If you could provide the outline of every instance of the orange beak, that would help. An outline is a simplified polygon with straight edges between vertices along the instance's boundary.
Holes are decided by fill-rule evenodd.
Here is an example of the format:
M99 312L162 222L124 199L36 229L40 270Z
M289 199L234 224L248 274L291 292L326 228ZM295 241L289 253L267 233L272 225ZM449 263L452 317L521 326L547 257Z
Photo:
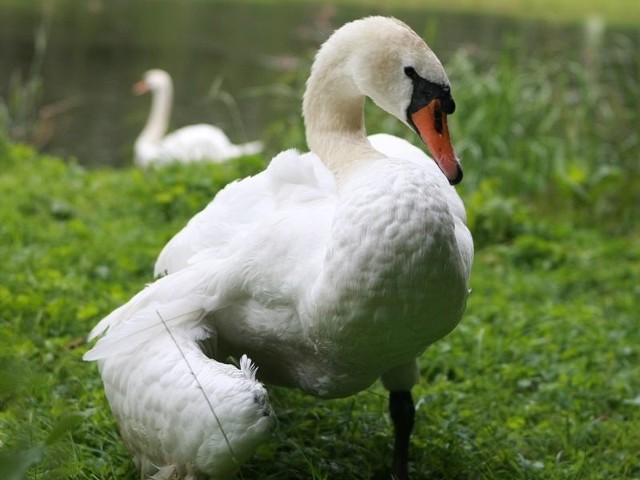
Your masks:
M141 80L134 84L132 88L132 92L136 95L141 95L149 91L149 86L145 80Z
M447 123L446 115L442 110L440 99L434 99L425 106L411 114L411 119L421 138L428 148L433 156L436 163L452 185L459 183L462 179L463 175L462 169L459 161L455 154L450 140Z

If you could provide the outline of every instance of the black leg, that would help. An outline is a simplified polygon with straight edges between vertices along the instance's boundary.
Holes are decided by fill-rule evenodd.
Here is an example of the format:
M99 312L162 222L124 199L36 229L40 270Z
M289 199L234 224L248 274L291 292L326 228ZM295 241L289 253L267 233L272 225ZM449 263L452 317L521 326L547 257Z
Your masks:
M389 402L390 415L394 425L395 435L395 439L393 457L393 466L392 473L397 480L408 480L408 453L411 433L414 425L415 409L412 397L410 391L390 391Z

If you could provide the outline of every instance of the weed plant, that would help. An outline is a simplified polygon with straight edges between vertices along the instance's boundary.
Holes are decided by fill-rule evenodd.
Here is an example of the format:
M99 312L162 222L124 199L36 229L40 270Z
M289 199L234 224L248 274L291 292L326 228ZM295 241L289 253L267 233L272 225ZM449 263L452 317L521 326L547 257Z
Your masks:
M640 244L633 216L637 215L638 185L637 82L615 76L616 62L638 62L622 41L595 64L543 62L510 50L489 62L474 51L459 52L447 65L459 110L450 118L454 142L464 161L466 178L461 188L478 248L467 312L459 328L427 350L420 360L421 381L414 391L418 412L411 453L412 478L473 479L563 479L640 478L637 448L640 443L640 338L637 326L640 289ZM154 259L167 240L228 181L260 171L266 163L262 157L249 157L218 165L177 165L154 171L100 169L88 171L72 161L39 155L31 148L0 141L0 382L0 479L135 479L139 477L116 432L95 365L82 362L86 335L95 322L131 297L151 278ZM241 469L239 479L373 478L389 465L391 440L386 394L378 384L358 395L344 400L320 401L287 389L269 389L279 423L273 438ZM266 136L274 149L305 144L300 119L292 116L270 127ZM367 106L369 131L387 131L412 138L404 126ZM298 98L303 76L294 71L280 98L285 103ZM606 84L616 78L616 89Z
M0 97L0 135L17 142L26 142L38 146L44 145L49 139L51 134L46 121L46 110L41 107L44 90L43 78L41 73L46 51L47 41L46 27L42 26L35 32L33 58L28 72L24 80L20 73L16 72L11 76L8 94L6 98Z

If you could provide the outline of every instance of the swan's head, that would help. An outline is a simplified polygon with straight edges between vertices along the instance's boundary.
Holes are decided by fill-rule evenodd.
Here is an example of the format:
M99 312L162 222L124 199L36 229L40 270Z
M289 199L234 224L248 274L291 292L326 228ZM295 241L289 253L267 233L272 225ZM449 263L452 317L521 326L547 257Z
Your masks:
M453 113L455 108L449 81L441 62L421 38L409 27L397 19L386 17L367 17L347 24L338 30L325 44L318 55L344 59L345 67L357 90L369 97L380 107L401 120L418 133L431 152L434 159L451 184L459 183L462 178L462 169L451 144L447 126L447 115Z
M141 95L150 91L164 90L172 88L172 83L170 75L166 71L159 69L152 69L144 73L143 79L136 83L133 87L133 93L137 95Z

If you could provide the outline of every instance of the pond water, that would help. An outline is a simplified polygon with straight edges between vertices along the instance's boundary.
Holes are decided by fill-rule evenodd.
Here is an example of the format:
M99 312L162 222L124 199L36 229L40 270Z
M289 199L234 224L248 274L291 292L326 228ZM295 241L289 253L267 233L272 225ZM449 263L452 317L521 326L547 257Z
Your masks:
M132 157L132 145L146 119L150 98L132 96L131 87L148 68L163 68L171 73L175 86L175 103L171 123L173 128L196 123L211 123L222 127L235 142L242 142L258 138L264 127L284 113L263 87L273 85L300 57L309 58L319 44L332 30L346 21L372 14L391 14L401 18L427 39L444 63L459 48L481 45L484 50L499 50L506 33L516 35L543 56L545 50L563 48L569 51L581 42L581 28L561 28L542 23L509 21L501 18L409 10L370 9L302 4L259 5L237 1L157 0L76 0L44 1L0 0L0 96L7 97L12 75L21 75L24 81L34 60L36 32L46 32L46 46L40 71L43 81L41 120L35 141L43 151L77 158L80 163L91 166L130 164ZM211 91L225 92L230 95L210 95Z

